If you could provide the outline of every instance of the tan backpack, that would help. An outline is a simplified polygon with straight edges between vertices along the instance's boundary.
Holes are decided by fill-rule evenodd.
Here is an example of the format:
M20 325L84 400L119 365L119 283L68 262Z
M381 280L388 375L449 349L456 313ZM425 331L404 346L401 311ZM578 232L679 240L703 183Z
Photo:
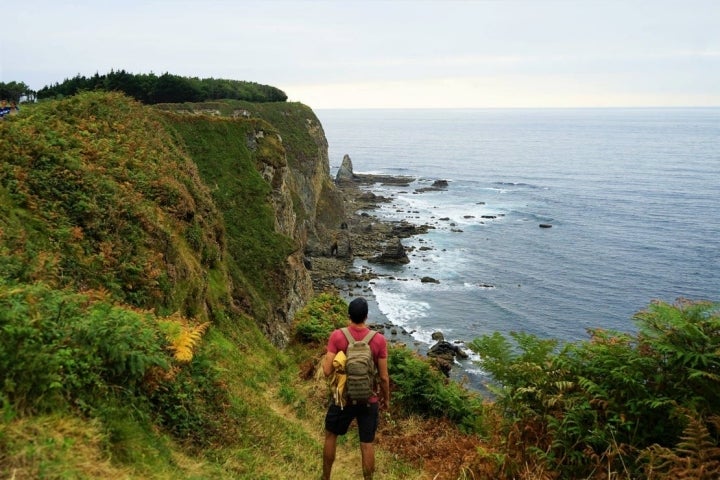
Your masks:
M369 343L377 332L371 331L360 341L355 340L347 327L341 329L349 343L346 354L347 358L345 366L345 370L347 377L345 392L348 402L352 404L365 403L375 394L374 389L376 370L371 349Z

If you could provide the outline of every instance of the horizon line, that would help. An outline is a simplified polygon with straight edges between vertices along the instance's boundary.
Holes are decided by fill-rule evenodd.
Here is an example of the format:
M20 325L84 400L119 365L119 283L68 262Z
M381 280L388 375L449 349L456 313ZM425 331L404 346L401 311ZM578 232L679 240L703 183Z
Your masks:
M620 109L635 109L639 110L644 109L715 109L720 108L720 105L687 105L683 106L671 105L643 106L506 106L484 107L463 107L449 106L445 107L417 106L410 107L406 106L361 107L315 107L305 104L314 110L564 110L595 109L599 110ZM298 100L297 103L305 103ZM287 101L290 103L297 101Z

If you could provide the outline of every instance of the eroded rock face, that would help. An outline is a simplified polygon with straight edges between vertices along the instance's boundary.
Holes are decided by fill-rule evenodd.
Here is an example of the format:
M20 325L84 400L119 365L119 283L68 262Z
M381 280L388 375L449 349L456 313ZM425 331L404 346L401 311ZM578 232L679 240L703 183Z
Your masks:
M341 193L334 185L330 176L327 139L319 121L310 108L297 104L288 104L282 115L287 122L286 126L274 125L279 131L279 135L256 135L252 138L258 146L263 142L272 142L279 145L274 156L258 158L258 169L272 189L269 200L275 212L275 231L293 239L298 248L288 257L285 270L278 277L279 303L268 309L269 318L261 320L261 327L275 345L284 346L289 339L290 326L296 312L305 305L314 293L313 284L307 264L312 265L312 260L306 255L314 248L330 251L334 238L339 238L339 255L349 255L349 242L337 234L345 217L344 205ZM282 139L294 139L302 136L305 146L294 140L288 144ZM260 111L251 114L263 116Z

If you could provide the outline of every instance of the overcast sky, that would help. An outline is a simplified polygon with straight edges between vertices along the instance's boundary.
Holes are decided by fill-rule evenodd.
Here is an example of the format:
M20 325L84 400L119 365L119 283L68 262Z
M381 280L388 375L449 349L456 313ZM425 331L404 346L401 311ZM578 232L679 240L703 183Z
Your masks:
M64 1L2 0L2 32L0 36L0 81L23 81L34 89L80 74L88 76L120 68L130 72L238 79L272 85L286 91L290 100L303 102L313 108L416 107L562 107L605 106L720 106L720 0L587 0L381 1L256 1L182 0Z

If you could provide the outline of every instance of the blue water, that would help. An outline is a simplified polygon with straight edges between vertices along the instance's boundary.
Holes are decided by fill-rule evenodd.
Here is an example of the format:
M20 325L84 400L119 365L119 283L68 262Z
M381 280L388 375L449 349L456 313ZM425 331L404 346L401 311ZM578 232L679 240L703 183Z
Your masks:
M373 191L394 199L375 213L379 217L435 226L428 234L402 240L406 247L415 247L407 266L388 268L371 267L382 275L371 286L376 314L413 331L416 341L429 345L432 331L442 330L448 340L469 341L483 334L521 330L564 341L585 340L587 327L634 331L633 315L655 299L673 303L678 297L720 301L720 108L694 109L410 110L317 110L329 143L331 171L335 173L345 153L351 156L355 171L415 176L418 180L409 188L374 185ZM414 189L429 185L436 179L448 179L449 187L443 192L414 193ZM439 280L439 285L419 282L425 274ZM553 224L551 229L538 228L540 223Z

